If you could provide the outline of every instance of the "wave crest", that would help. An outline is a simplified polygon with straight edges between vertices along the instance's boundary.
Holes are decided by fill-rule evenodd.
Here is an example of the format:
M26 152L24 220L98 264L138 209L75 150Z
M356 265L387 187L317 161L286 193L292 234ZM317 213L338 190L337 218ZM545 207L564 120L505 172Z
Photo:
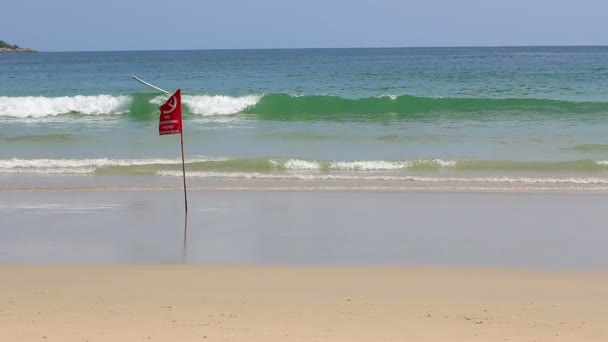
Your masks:
M182 98L183 104L187 107L186 109L189 113L203 116L236 114L242 112L248 108L255 105L260 100L261 96L250 95L235 97L220 95L184 95ZM156 105L162 104L166 99L166 97L160 96L154 98L151 102Z
M353 120L376 121L409 120L446 117L453 118L473 119L499 117L506 115L524 115L528 118L538 115L553 115L571 117L582 115L608 114L608 102L577 102L557 100L525 98L502 99L484 98L444 98L418 97L406 95L388 95L354 99L322 95L294 95L277 93L277 94L233 96L221 95L184 95L183 99L185 115L209 116L242 114L260 120L325 120L349 121ZM54 116L62 114L77 113L87 115L116 114L128 113L131 118L147 120L157 117L158 107L167 97L148 93L136 93L129 95L84 95L57 97L30 96L14 97L0 96L0 116L16 117L20 118Z
M492 174L502 174L516 172L542 172L547 174L569 172L596 174L608 172L608 160L537 161L479 160L481 161L436 159L400 160L362 160L358 161L322 160L310 160L291 158L232 159L220 157L188 157L187 168L192 171L244 172L285 173L375 173L397 174L401 172L410 173L432 173L438 171L447 171L459 173L473 173L486 172ZM95 172L129 174L154 174L160 170L181 170L181 159L150 158L146 159L112 159L106 158L84 159L0 159L0 173L42 173L66 169L66 173L91 173Z
M50 97L34 96L12 97L0 96L0 116L14 117L19 118L55 116L62 114L78 113L88 115L115 114L122 114L129 111L132 100L130 96L95 95L91 96L78 95L76 96Z

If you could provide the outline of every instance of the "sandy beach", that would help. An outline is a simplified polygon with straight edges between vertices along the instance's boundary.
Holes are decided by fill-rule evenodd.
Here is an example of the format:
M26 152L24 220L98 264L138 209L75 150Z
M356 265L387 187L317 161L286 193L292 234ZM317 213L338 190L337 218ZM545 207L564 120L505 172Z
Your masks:
M187 249L183 254L183 199L180 191L50 191L2 191L0 204L0 341L433 341L604 341L608 339L608 276L605 224L605 195L578 193L435 193L356 191L191 191Z
M536 271L457 268L339 267L183 266L0 266L0 340L5 341L303 341L605 341L608 337L608 273L604 271Z

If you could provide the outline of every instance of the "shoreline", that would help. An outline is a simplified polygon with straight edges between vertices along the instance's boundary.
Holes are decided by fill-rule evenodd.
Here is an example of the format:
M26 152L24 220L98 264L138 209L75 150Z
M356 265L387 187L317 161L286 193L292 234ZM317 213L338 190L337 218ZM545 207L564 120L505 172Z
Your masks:
M374 179L300 179L278 178L205 178L187 177L187 187L189 191L276 191L299 192L378 192L405 193L473 193L520 194L608 194L608 184L603 183L567 181L527 181L492 179L485 180L455 179L434 179L427 181L400 179L396 180ZM58 175L50 175L42 177L17 175L2 175L0 179L0 192L71 192L170 191L183 190L181 177L151 176L101 176L79 175L72 176Z
M92 191L0 192L0 236L0 263L52 264L150 264L179 263L183 260L184 228L187 223L187 264L368 265L405 265L473 266L566 269L608 269L608 251L605 247L608 197L604 194L568 194L384 192L226 190L192 191L188 193L189 214L184 218L184 196L181 190L169 191Z
M111 340L202 341L404 341L488 341L553 340L602 341L608 339L608 319L604 311L608 303L608 271L538 271L477 268L352 267L190 266L167 265L163 266L0 266L0 339L26 341L85 341Z

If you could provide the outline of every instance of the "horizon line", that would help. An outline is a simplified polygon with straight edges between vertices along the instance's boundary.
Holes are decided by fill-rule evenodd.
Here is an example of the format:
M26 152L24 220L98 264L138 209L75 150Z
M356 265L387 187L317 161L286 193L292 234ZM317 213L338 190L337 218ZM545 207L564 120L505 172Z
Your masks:
M586 45L581 45L477 45L431 46L371 46L365 47L361 46L345 47L288 47L266 48L203 48L181 49L143 49L123 50L119 49L115 50L37 50L38 52L49 53L78 52L149 52L172 51L233 51L288 50L339 50L372 49L438 49L461 48L571 48L586 48L584 47L595 48L608 47L608 45Z

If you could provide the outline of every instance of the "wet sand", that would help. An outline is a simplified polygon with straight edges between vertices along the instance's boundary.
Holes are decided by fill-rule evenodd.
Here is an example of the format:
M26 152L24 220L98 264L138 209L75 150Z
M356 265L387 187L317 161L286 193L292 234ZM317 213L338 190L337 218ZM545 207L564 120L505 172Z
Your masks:
M318 265L362 265L453 266L539 268L608 269L608 232L605 228L608 221L608 196L597 194L412 193L355 191L190 191L189 198L187 257L182 256L184 223L183 194L179 191L70 191L20 192L0 191L0 263L21 264L101 264L157 264L186 262L191 264Z

